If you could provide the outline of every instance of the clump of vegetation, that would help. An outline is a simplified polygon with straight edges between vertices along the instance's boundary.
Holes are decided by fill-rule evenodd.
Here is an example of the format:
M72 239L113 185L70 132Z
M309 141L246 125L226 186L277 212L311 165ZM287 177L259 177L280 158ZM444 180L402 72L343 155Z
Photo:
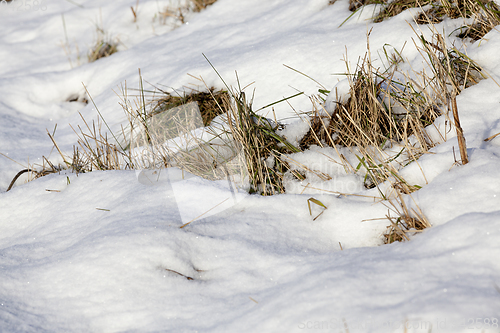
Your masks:
M194 102L198 103L199 110L202 117L204 127L205 126L209 126L212 120L219 115L224 113L220 107L229 96L228 92L224 90L217 90L212 86L205 91L201 91L196 89L192 89L188 92L182 92L182 94L173 94L161 89L157 88L160 93L158 96L154 97L152 102L153 106L149 116L152 116L166 111L175 107Z
M433 0L399 0L397 1L391 2L384 7L377 16L374 17L374 22L379 23L388 18L393 17L410 8L420 8L429 5L432 7L417 16L416 20L418 24L440 23L446 15L451 18L463 17L466 14L463 5L464 1L475 1L473 0L462 0L458 2L454 2L447 0L441 0L437 1Z
M315 110L310 122L310 129L300 142L300 149L307 149L311 144L350 147L359 160L358 166L345 165L345 169L357 172L363 169L366 174L365 183L366 188L376 187L383 182L391 180L393 188L402 193L410 193L420 188L406 182L398 173L399 169L409 163L414 162L436 144L427 132L426 127L433 124L434 120L441 115L452 117L459 137L462 163L467 163L466 149L456 106L456 95L466 88L476 83L483 78L481 68L469 58L455 48L447 46L442 35L436 34L431 42L420 36L421 44L417 47L431 72L405 73L400 71L398 65L402 58L391 61L392 65L383 72L373 66L369 52L357 66L354 74L346 74L350 89L346 97L337 97L335 108L327 113L319 108ZM389 154L387 148L398 147Z
M438 2L430 2L431 8L424 11L419 14L415 19L417 24L436 24L441 22L446 17L456 19L462 16L463 8L459 3L458 6L455 2L451 2L447 0L441 0Z
M118 43L112 42L114 41L99 40L96 44L90 51L88 55L88 60L89 62L93 62L99 59L107 57L117 52L118 52Z
M90 50L87 57L89 62L93 62L98 60L109 56L117 52L118 52L119 41L115 39L111 38L106 34L102 28L97 27L97 39L95 44Z
M433 0L424 0L420 1L416 0L397 0L392 2L391 2L374 18L374 22L378 23L383 21L383 20L397 15L409 8L419 7L430 4Z
M353 12L355 12L362 7L367 5L378 4L383 4L387 3L387 0L349 0L349 10Z
M334 98L335 104L328 111L321 107L314 107L310 122L310 129L300 142L300 149L305 150L312 144L335 147L346 172L360 173L364 174L365 188L377 188L382 199L389 203L396 217L386 216L391 223L385 236L385 242L408 240L408 235L422 230L430 226L422 212L408 209L402 196L409 195L422 187L407 182L399 173L400 169L411 163L418 163L418 158L436 144L429 135L427 130L428 126L432 126L437 117L444 115L456 129L459 145L462 164L466 164L468 160L465 141L459 119L456 97L464 89L475 84L485 77L481 68L465 54L454 47L448 46L441 34L435 33L430 41L419 35L420 43L416 45L426 64L427 69L419 72L401 72L400 65L404 60L398 52L391 55L386 54L390 66L382 71L372 65L368 44L368 52L358 64L353 74L347 73L349 89L348 94ZM357 165L350 163L339 151L338 147L348 148L358 161ZM439 131L442 140L446 141L446 134ZM328 91L319 91L323 93L332 93Z
M300 151L277 133L282 124L258 115L252 108L252 101L247 99L241 88L224 90L209 88L203 91L191 89L191 91L176 95L159 89L152 91L145 90L140 76L139 94L133 102L129 98L126 86L123 91L122 105L129 120L129 126L123 129L116 138L101 114L96 124L88 124L82 116L85 127L74 129L78 136L78 146L74 148L72 157L64 155L53 140L67 167L77 172L89 172L95 170L158 168L175 166L193 174L209 179L221 179L237 172L241 178L248 177L250 192L268 195L285 192L281 181L289 166L280 158L284 154ZM209 139L203 138L193 133L202 127ZM112 135L113 141L101 131L103 123ZM220 121L214 125L213 121L217 116Z
M218 0L190 0L191 2L194 6L194 11L199 12L205 9L209 6L215 3Z
M457 37L464 38L469 38L474 41L481 39L489 32L497 26L500 25L500 10L498 6L495 2L491 1L481 1L477 0L476 2L469 0L468 2L470 10L473 14L474 19L473 23L466 26L465 31L461 32Z
M227 91L207 87L205 91L194 89L175 94L163 90L147 91L142 88L142 77L139 93L134 104L130 102L125 89L122 106L126 113L129 120L129 126L122 131L122 140L127 149L134 152L134 156L136 167L145 168L159 168L175 166L196 175L212 180L226 177L229 171L226 167L229 161L237 157L238 152L226 127L222 126L224 111L223 106L229 95ZM205 138L195 132L203 128ZM216 116L219 120L213 123ZM146 93L152 94L146 98Z
M58 149L67 167L77 173L91 172L97 170L103 171L108 170L133 169L134 165L130 156L120 145L109 140L107 134L103 134L102 129L102 123L98 117L97 121L97 125L94 121L90 126L82 116L82 119L85 125L85 130L78 126L78 132L74 129L78 137L77 146L74 147L73 155L69 158L67 157ZM56 142L54 141L55 146L57 146Z
M394 200L388 200L388 205L385 205L397 216L386 215L386 218L392 223L387 227L387 231L384 235L384 244L389 244L395 242L410 241L408 234L414 234L422 231L427 228L431 227L431 225L426 218L420 209L416 206L418 212L412 208L410 210L400 194Z
M247 100L245 93L241 91L231 93L233 100L226 99L225 106L227 110L228 122L232 136L242 149L245 160L245 165L249 176L250 186L250 193L259 193L263 195L271 195L280 193L284 193L283 178L285 172L289 170L288 164L282 160L281 155L294 152L299 152L300 150L292 145L277 133L281 125L277 122L258 115L252 109L252 102Z
M435 24L439 23L446 17L454 19L461 18L466 19L473 18L473 22L465 25L460 31L457 37L464 38L469 38L474 41L481 39L496 26L500 24L500 10L498 6L494 1L488 0L460 0L456 1L444 0L400 0L389 2L386 0L350 0L349 5L349 9L354 12L360 9L364 6L374 4L382 4L384 7L378 14L374 16L373 21L377 23L381 22L386 19L393 17L410 8L421 8L425 6L432 6L414 17L417 24Z
M186 15L190 12L199 12L205 9L209 6L215 3L218 0L189 0L185 5L173 8L168 6L163 9L160 13L160 20L162 24L166 24L167 18L173 18L181 24L186 24ZM134 18L136 18L136 10L132 8L132 11L134 15Z
M345 169L357 172L363 169L366 174L365 185L369 189L381 183L391 179L395 188L404 193L409 193L419 188L408 183L398 175L398 170L411 161L415 161L434 144L426 134L425 127L433 122L439 115L439 100L430 100L423 94L417 94L408 77L406 83L394 80L394 73L380 73L372 64L368 53L358 65L355 75L348 75L350 90L348 100L338 100L336 107L330 115L325 116L325 112L316 111L313 115L309 132L303 137L300 143L301 148L306 148L311 144L350 147L360 162L357 166L346 165ZM385 148L399 146L397 153L387 153ZM412 135L417 138L416 142L409 139Z

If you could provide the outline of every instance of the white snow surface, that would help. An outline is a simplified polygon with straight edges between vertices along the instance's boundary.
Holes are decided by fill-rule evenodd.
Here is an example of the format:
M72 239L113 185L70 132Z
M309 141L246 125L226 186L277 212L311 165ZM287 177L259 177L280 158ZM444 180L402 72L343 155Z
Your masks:
M178 169L147 171L139 170L52 174L24 184L23 176L9 192L5 192L14 175L29 164L42 163L42 155L57 164L61 161L46 132L52 132L61 150L70 153L78 138L72 128L84 125L79 113L89 122L98 116L94 103L68 102L72 98L85 96L84 84L112 131L127 125L127 119L119 103L125 82L128 88L139 88L139 67L144 80L157 86L182 91L183 87L204 85L193 77L202 77L208 86L225 87L203 55L209 59L228 85L237 86L239 81L254 97L255 109L304 90L303 95L274 107L276 118L292 123L296 113L311 110L310 97L322 86L282 64L308 75L329 90L344 79L346 50L351 69L365 52L368 30L373 61L383 67L382 48L404 49L403 55L417 71L423 62L414 46L415 30L429 36L430 30L412 23L413 9L376 25L369 20L373 6L365 8L339 27L350 14L347 0L328 5L328 0L220 0L200 13L187 13L183 25L171 18L162 21L159 14L167 5L174 9L186 1L120 0L20 1L0 2L0 193L0 332L500 332L500 136L487 142L483 139L500 132L500 80L500 31L492 30L481 42L466 42L467 52L491 77L463 91L457 99L471 163L457 166L458 146L454 129L447 132L447 139L400 172L408 181L423 188L404 199L411 209L418 205L433 227L413 236L409 242L383 245L383 235L389 223L387 203L369 198L378 192L364 189L362 176L342 173L334 148L314 148L291 156L298 162L332 177L327 182L310 173L308 186L296 181L287 183L287 194L265 197L250 195L223 182L183 175ZM85 55L97 38L97 25L120 42L118 53L89 64ZM435 26L447 36L464 22L448 19ZM293 140L308 128L301 124L284 131ZM322 202L328 209L315 204L307 201L312 197ZM449 126L444 118L439 118L435 126ZM324 191L358 194L354 196L341 196ZM333 92L325 108L331 112ZM451 34L449 42L462 43ZM274 117L268 108L260 113Z

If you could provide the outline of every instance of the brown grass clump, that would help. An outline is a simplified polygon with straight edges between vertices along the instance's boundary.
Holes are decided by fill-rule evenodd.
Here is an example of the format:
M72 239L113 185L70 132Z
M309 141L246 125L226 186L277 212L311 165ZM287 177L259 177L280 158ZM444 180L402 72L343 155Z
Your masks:
M96 24L97 36L97 40L94 46L92 47L87 56L89 62L93 62L98 60L109 56L117 52L118 52L119 40L111 38L105 33L104 29L97 25Z
M435 33L432 41L428 41L422 36L420 36L422 47L417 47L426 60L434 75L434 80L433 87L434 91L440 93L444 102L443 104L447 106L448 114L452 114L453 120L456 130L459 146L462 164L468 164L468 159L465 138L460 123L458 110L456 100L456 96L464 89L475 84L485 77L480 66L473 61L465 54L454 47L449 48L446 44L444 37L441 34Z
M433 6L431 8L419 14L415 19L417 24L436 24L441 22L445 17L449 17L454 19L467 15L463 7L463 2L451 2L447 0L440 0L439 2L435 2L429 3Z
M174 95L163 90L145 91L142 86L142 79L135 106L130 103L124 89L123 107L131 121L128 129L123 130L123 138L130 151L142 146L142 156L135 156L135 164L144 167L164 167L175 166L206 179L221 179L231 174L240 174L240 178L249 177L250 192L268 195L284 192L282 181L283 175L288 169L286 164L280 160L281 154L300 151L276 133L281 124L258 115L252 109L252 104L241 89L218 90L207 87L207 91L193 90L189 93ZM195 129L204 127L208 135L213 134L213 138L206 142L193 134ZM164 143L173 141L182 143L173 147ZM220 116L214 125L213 118ZM150 99L145 93L154 94Z
M118 52L118 44L116 43L100 40L90 52L88 56L88 60L89 62L93 62L99 59L107 57L117 52Z
M228 92L224 90L217 90L213 87L209 87L208 91L202 91L193 89L188 93L185 92L181 95L174 95L166 91L157 88L161 93L161 97L155 97L152 102L154 106L149 114L149 117L163 112L169 109L193 102L197 102L204 126L209 126L212 120L217 116L223 113L222 109L219 107L229 96Z
M379 23L386 19L397 15L409 8L416 8L431 5L431 8L427 9L416 16L414 21L418 24L436 24L441 22L446 17L454 19L461 18L465 19L474 18L473 23L465 25L457 37L464 38L470 38L473 42L481 39L496 26L500 24L500 9L494 1L488 0L459 0L455 1L447 0L399 0L391 2L387 4L386 0L381 1L373 0L350 0L349 10L356 11L363 6L371 4L384 4L384 8L373 18L374 22ZM346 21L353 16L351 14Z
M395 242L409 241L410 240L406 233L413 233L424 230L427 226L423 224L422 220L407 215L403 215L396 218L388 216L386 217L391 223L387 231L384 235L384 243L389 244Z
M379 146L388 139L396 139L399 137L394 118L378 98L381 93L381 86L382 82L378 82L376 73L372 72L373 68L368 57L365 56L354 77L350 77L351 95L347 101L339 105L332 115L327 130L330 136L336 135L336 142L348 147L358 145L360 140L363 142L369 142L375 145Z
M432 1L427 3L433 6L429 9L419 14L415 19L417 24L435 24L439 23L446 17L450 18L455 19L462 17L470 17L470 11L466 7L466 1L475 1L473 0L464 0L456 1L442 0L437 1Z
M74 130L78 137L78 144L74 148L72 156L66 156L59 148L53 137L51 139L62 157L67 168L71 169L76 172L90 172L96 170L140 169L141 168L177 166L195 174L211 179L220 175L214 175L214 164L220 160L220 156L210 143L198 141L194 142L201 147L195 151L191 148L170 150L163 145L167 140L182 136L187 140L200 140L189 136L189 132L201 127L208 126L213 119L222 113L221 106L228 97L228 93L222 90L216 91L213 87L206 92L192 90L192 93L175 96L164 91L159 95L155 91L153 97L146 98L141 76L140 94L136 97L135 106L130 102L125 87L122 106L130 121L130 128L123 128L119 139L114 135L95 105L100 117L95 122L89 123L82 117L84 128L79 127ZM137 155L133 150L139 147L144 150L144 155ZM104 123L111 137L101 130ZM215 146L224 144L223 140L219 138Z
M432 0L420 0L422 1L414 0L399 0L392 2L388 5L374 18L374 22L378 23L383 21L383 20L397 15L409 8L420 7L432 3Z
M107 134L103 134L102 129L102 123L98 117L97 124L93 121L90 126L80 113L85 125L85 130L78 126L78 132L73 128L78 137L77 146L74 147L73 156L69 158L63 155L61 151L57 148L61 155L67 167L78 173L91 172L97 170L110 170L133 169L134 167L129 155L126 154L125 150L116 143L112 143L108 138ZM53 140L55 146L57 147L57 143Z
M445 8L441 6L433 6L433 7L425 11L420 13L415 19L415 22L420 25L427 24L437 24L443 21L444 17L448 14Z
M213 127L208 127L216 117L223 114L222 105L229 95L227 91L206 87L205 91L197 89L188 89L182 93L170 93L157 87L153 90L145 90L140 76L139 94L135 96L135 100L129 100L128 91L126 85L122 90L122 106L129 121L129 125L121 131L120 140L128 151L133 151L132 158L136 167L147 168L161 168L175 166L194 174L209 179L220 179L227 170L219 170L218 165L223 165L236 155L235 149L227 133L215 133ZM194 132L205 127L206 135L214 137L208 142L204 141Z
M431 225L426 218L418 206L416 206L418 212L414 209L409 209L401 195L398 194L396 198L388 201L388 205L386 205L397 217L390 216L390 214L386 215L391 224L387 227L387 231L384 235L384 243L389 244L395 242L410 241L408 234L414 234L420 232L425 229L431 227Z
M463 89L478 82L482 77L481 68L465 55L453 47L449 49L441 35L437 34L431 42L421 37L421 46L417 46L431 71L429 74L424 71L412 74L399 72L398 61L392 61L391 67L382 72L372 66L369 51L358 65L354 75L347 74L350 90L348 95L343 101L336 97L337 104L330 114L318 109L314 113L310 121L310 129L300 142L300 149L307 149L311 144L349 147L360 163L356 167L344 163L345 169L357 172L361 170L365 172L365 187L372 188L388 180L397 192L407 194L419 189L419 186L409 184L398 174L398 170L407 164L414 162L436 144L427 133L426 127L432 125L435 119L443 114L452 116L459 136L463 164L467 163L465 143L459 121L455 98ZM386 194L380 193L384 199ZM440 133L444 142L445 137Z
M199 12L205 9L209 6L215 3L218 0L191 0L191 2L194 6L194 11Z
M397 84L392 75L380 73L372 65L368 54L358 66L355 75L349 76L350 96L346 101L339 101L330 117L316 111L312 118L310 131L301 139L300 148L305 149L312 144L349 147L359 160L358 165L353 167L349 164L345 164L345 169L355 172L362 170L365 174L365 187L370 188L377 187L380 183L390 180L394 188L402 193L411 193L421 187L410 185L398 174L398 170L406 164L416 160L434 144L425 132L425 127L433 122L439 114L437 101L431 102L422 95L416 98L409 82ZM399 145L398 152L388 153L384 149ZM410 143L410 135L415 135L416 143ZM384 199L386 194L380 193Z
M190 0L186 5L179 7L173 8L169 7L165 7L160 13L159 11L160 17L160 23L165 24L168 17L173 18L181 24L186 24L185 17L188 12L200 12L216 2L218 0ZM135 18L135 11L132 7L132 11Z
M305 148L314 143L320 141L332 146L340 144L346 147L359 146L373 146L382 147L387 143L401 141L416 133L421 132L424 127L430 124L439 116L438 105L429 102L425 96L415 94L415 90L409 81L401 83L393 79L393 74L380 72L372 66L368 53L357 67L356 75L349 75L350 95L348 99L339 103L330 117L326 120L322 117L317 116L313 117L310 130L299 143ZM407 112L403 113L394 111L395 104ZM431 143L422 145L427 148Z
M386 19L397 15L408 8L415 8L422 7L426 5L432 5L432 8L426 10L418 15L415 19L416 24L436 24L441 22L445 17L449 17L453 19L462 18L474 18L474 22L465 26L457 37L464 38L469 38L474 41L479 40L496 26L500 24L500 10L498 6L494 1L486 0L461 0L455 1L445 0L441 0L437 2L432 0L399 0L390 3L374 18L374 22L381 22ZM365 4L351 0L360 6ZM360 7L353 6L354 10Z
M300 148L305 151L310 145L329 146L335 147L346 172L362 173L365 177L364 184L366 188L377 188L382 199L390 199L392 195L410 194L422 187L410 184L399 174L399 170L410 163L418 162L418 158L437 143L429 136L426 126L432 126L438 116L443 115L456 127L462 164L466 164L468 160L465 140L459 119L456 97L462 90L478 82L485 77L481 68L457 48L447 46L443 36L436 33L430 41L419 35L420 44L416 46L425 62L427 69L419 72L404 73L399 70L399 63L404 60L399 56L387 56L390 66L382 72L372 65L369 51L357 66L354 74L347 74L349 93L345 96L335 98L336 104L328 113L319 107L314 107L309 131L300 141ZM392 227L388 237L389 242L402 237L407 230L423 228L418 217L404 212L396 219L391 219ZM358 159L358 164L350 164L344 156L338 152L337 146L346 147ZM446 141L446 134L438 130L440 141ZM383 187L378 186L385 183Z
M481 39L489 32L493 29L498 25L500 25L500 10L498 6L495 2L491 1L487 2L483 1L472 2L474 1L470 0L468 1L470 10L473 13L474 21L472 24L467 25L466 29L457 36L463 38L469 38L474 41Z
M397 15L409 8L417 8L429 5L433 7L419 14L415 19L418 24L435 24L441 22L446 15L451 18L466 17L466 15L470 15L468 10L465 9L464 5L464 1L475 1L473 0L461 0L457 2L446 0L441 0L437 1L431 0L401 0L393 2L388 5L374 18L374 22L379 23L386 19Z
M437 94L440 90L446 101L446 106L451 99L451 95L458 95L464 89L476 84L486 76L482 72L482 68L465 54L453 46L448 48L444 38L441 34L435 33L431 41L426 40L423 36L419 36L420 38L421 46L417 46L417 48L433 72L433 78L434 90Z
M250 184L250 193L258 193L264 195L271 195L284 193L283 178L285 172L289 170L288 164L281 159L281 155L300 151L289 143L282 137L276 133L281 125L278 123L256 114L252 109L252 103L246 99L245 93L241 89L237 92L231 92L232 100L226 99L224 104L227 111L229 125L231 134L242 150L244 157Z
M374 4L382 4L387 3L387 0L349 0L349 10L353 12L354 12L361 8L362 6Z

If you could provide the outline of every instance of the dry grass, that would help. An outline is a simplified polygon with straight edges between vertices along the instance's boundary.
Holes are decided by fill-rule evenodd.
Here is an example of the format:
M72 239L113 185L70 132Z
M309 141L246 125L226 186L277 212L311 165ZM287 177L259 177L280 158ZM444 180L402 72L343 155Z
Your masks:
M95 45L90 51L88 55L88 60L89 62L93 62L99 59L107 57L117 52L118 52L118 43L108 40L109 41L103 40L99 40Z
M348 77L351 90L351 95L347 101L338 105L331 117L327 130L329 136L336 134L335 143L347 146L354 146L364 142L368 142L378 146L380 145L395 134L395 123L392 116L387 112L382 102L377 98L381 92L381 82L378 82L376 72L372 72L374 69L369 58L366 54L363 63L359 65L355 75Z
M485 77L480 66L475 63L465 54L461 52L456 48L447 46L444 38L441 34L435 33L432 40L428 41L422 36L420 36L422 47L417 47L426 60L433 73L434 77L433 89L442 96L442 99L448 110L448 114L452 113L453 119L453 123L456 129L462 164L468 163L468 158L466 148L466 143L460 123L458 110L456 100L456 96L464 89L478 82Z
M67 166L78 173L90 172L96 170L110 170L133 169L134 165L131 161L130 156L118 145L109 141L107 134L102 133L102 122L98 117L97 124L93 121L90 126L82 116L85 126L84 130L78 125L78 131L74 130L78 137L77 147L74 147L74 152L70 160L61 154Z
M6 191L6 192L11 190L18 179L25 174L29 174L28 175L27 181L31 181L44 176L55 173L58 173L63 169L59 166L54 166L52 162L50 162L44 155L42 158L42 165L35 166L35 165L27 167L28 168L23 169L16 174L11 181Z
M480 0L463 0L451 2L446 0L441 0L440 2L434 3L432 8L420 13L416 18L416 24L433 24L441 22L445 17L449 17L453 19L462 18L464 19L473 18L473 22L467 24L461 28L458 37L463 38L470 38L473 42L481 39L496 26L500 24L500 11L498 6L494 1Z
M374 22L379 23L386 19L397 15L409 8L420 7L432 3L432 0L420 0L422 1L414 0L398 0L389 3L374 19Z
M113 38L104 30L102 22L102 17L99 23L95 23L96 33L95 43L93 47L89 51L87 57L89 63L109 56L117 52L118 52L119 41L117 38Z
M465 54L454 46L449 47L446 43L444 37L435 31L431 41L426 40L423 36L419 36L421 45L417 45L417 48L432 71L432 83L436 92L444 92L443 96L443 100L450 101L450 94L458 94L464 89L476 84L486 77L482 72L482 68Z
M94 46L90 50L87 57L89 62L93 62L98 60L109 56L119 51L118 50L119 41L115 39L109 37L102 29L98 28L97 33L97 40Z
M85 127L74 129L78 136L78 146L74 148L72 156L67 156L61 152L54 139L54 144L64 160L66 167L78 172L89 172L95 170L107 170L176 167L209 180L224 179L235 176L242 184L245 177L249 178L250 192L268 195L285 192L281 181L288 167L279 157L283 154L300 151L276 133L280 125L255 113L244 92L240 89L228 92L211 88L204 91L195 90L178 96L162 91L155 91L152 98L147 98L142 83L142 76L139 89L140 93L132 103L129 98L127 88L123 89L122 105L129 119L129 127L123 128L119 139L114 136L102 116L95 122L89 123L82 118ZM201 137L194 133L202 127L209 139ZM114 137L112 141L102 130L103 123ZM222 114L226 115L218 118L222 123L213 124L213 119Z
M249 176L250 188L250 193L258 193L264 195L271 195L280 193L284 193L283 178L285 173L289 168L286 162L281 159L280 155L300 151L276 133L281 124L258 115L252 109L252 102L248 101L244 92L240 90L232 92L233 100L227 99L224 104L227 110L228 120L230 131L235 140L241 146L245 160L245 165Z
M432 7L423 12L416 17L416 22L419 24L432 24L441 22L445 16L452 18L457 18L466 15L462 5L460 2L451 2L447 0L433 1L435 0L400 0L389 3L374 19L374 22L378 23L384 20L397 15L410 8L420 8L427 5L431 5ZM469 2L474 0L465 0Z
M349 0L349 10L353 12L357 11L357 10L366 5L377 4L382 4L387 3L387 0Z
M418 158L436 144L427 133L427 127L432 126L437 117L443 115L448 118L449 123L454 124L457 132L462 165L468 162L465 141L459 119L456 97L462 90L478 82L485 77L481 68L462 52L455 47L447 45L443 36L435 33L430 41L419 35L420 43L415 43L428 69L418 72L403 72L398 68L402 60L399 54L390 56L386 54L390 66L382 71L372 65L368 44L368 53L359 62L353 74L347 74L350 90L346 98L337 97L335 108L328 113L314 102L313 115L309 121L310 129L300 142L300 148L305 150L312 144L335 147L346 172L362 173L365 177L365 186L369 188L376 187L382 199L386 199L388 206L397 216L386 216L391 223L385 236L385 243L410 239L408 235L424 229L430 226L423 213L417 208L409 210L403 198L421 187L410 184L399 174L399 170L410 163L418 163ZM351 165L339 151L338 146L349 148L351 153L357 157L359 165ZM441 133L438 129L442 141L446 141L446 133ZM381 183L385 183L383 192L380 187Z
M154 96L152 102L153 106L149 115L152 116L173 108L176 107L193 102L197 102L204 126L209 126L212 120L219 115L223 114L223 110L218 106L223 105L223 101L227 99L229 95L227 91L223 90L217 90L213 87L208 88L207 91L201 91L198 89L189 89L189 92L182 92L182 94L173 94L156 87L159 93L153 92Z
M474 17L474 22L466 26L465 31L461 32L457 37L464 38L469 38L474 41L480 40L489 32L497 26L500 25L500 10L498 6L495 2L491 1L487 2L481 1L477 1L469 0L467 2L473 17Z
M120 137L122 143L131 154L136 168L159 168L175 166L191 173L211 180L225 178L230 173L238 172L238 149L234 144L232 137L220 123L223 118L223 105L225 100L229 98L228 91L205 87L205 90L197 89L187 89L181 93L170 93L162 89L148 90L144 89L141 76L140 81L139 93L130 101L127 87L122 88L122 106L129 120L129 125L122 130ZM214 122L217 116L221 116L218 121Z
M432 7L424 11L414 18L417 24L435 24L440 23L446 16L453 19L462 18L464 19L473 18L473 22L464 26L458 35L461 38L469 38L474 41L481 39L496 26L500 24L500 10L498 6L494 1L484 0L456 0L458 1L442 0L437 1L431 0L399 0L391 2L386 5L387 1L361 0L350 0L350 10L355 11L365 5L377 3L386 4L384 8L373 18L374 22L381 22L384 20L397 15L409 8L419 8L429 5Z
M350 91L349 98L344 101L340 100L331 115L326 116L324 111L316 109L310 122L310 129L300 142L300 147L305 150L310 144L350 147L352 153L357 156L359 162L356 167L346 163L342 155L340 160L344 161L346 170L365 173L365 187L370 188L388 180L392 182L394 188L403 193L410 193L420 188L407 183L397 172L407 164L415 161L431 147L435 145L425 131L425 127L431 124L440 114L440 102L414 90L416 83L407 76L403 76L406 80L402 82L395 79L394 71L380 73L372 64L368 52L356 69L356 74L348 76ZM384 199L386 194L380 193Z
M404 199L400 194L394 199L388 200L388 204L385 204L388 208L395 216L391 216L390 212L386 217L391 223L387 228L387 231L384 235L384 241L386 245L394 242L408 241L410 240L409 235L417 233L427 228L431 227L431 225L426 218L418 206L416 206L417 210L413 209L414 208L409 209Z
M189 94L175 96L164 91L145 91L141 84L135 104L129 102L125 92L122 105L129 118L130 127L124 130L123 137L128 138L128 149L133 151L142 146L141 156L132 156L137 167L162 167L175 166L194 174L209 179L220 179L236 174L240 180L248 176L250 192L268 195L285 192L281 181L288 167L280 158L281 154L299 151L276 133L281 124L258 115L252 109L252 103L241 88L226 91L209 88L204 91L194 90ZM207 142L193 134L196 129L203 127L213 137ZM146 102L145 93L153 94L153 98ZM163 143L173 141L177 142L173 147ZM213 119L218 116L221 122L213 123Z
M197 91L190 94L185 94L181 97L162 92L155 94L156 98L146 100L141 78L141 92L139 96L135 96L135 104L129 100L126 88L123 93L122 105L130 121L130 127L122 129L121 136L116 137L106 123L95 104L100 116L96 122L89 123L82 117L84 124L83 128L79 126L74 130L78 137L78 141L71 156L65 155L59 148L55 140L51 137L56 148L62 157L66 167L76 172L90 172L96 170L111 170L153 168L175 166L192 173L210 179L220 179L226 177L228 172L227 160L234 157L233 150L228 154L227 150L236 149L230 146L230 139L219 133L209 142L203 140L199 137L193 135L192 131L204 127L204 123L210 123L214 117L221 113L218 101L222 103L227 98L227 92L211 89L206 92ZM181 143L178 147L166 146L164 143L175 138L182 138L186 143ZM103 132L102 124L105 124L111 137ZM224 168L217 168L217 163L223 164ZM220 147L228 148L221 152Z
M190 0L191 2L194 6L194 10L195 12L199 12L205 9L209 6L215 3L218 0Z
M456 5L454 2L450 2L447 0L440 0L442 1L430 3L432 7L420 13L415 19L417 24L436 24L441 22L445 17L449 17L453 19L459 18L462 14L461 7Z
M178 23L182 24L186 24L186 15L190 12L200 12L216 2L218 0L190 0L186 5L178 7L173 8L168 6L164 8L160 13L159 11L160 21L162 24L166 24L168 18L174 18ZM136 10L131 7L135 19L136 15Z

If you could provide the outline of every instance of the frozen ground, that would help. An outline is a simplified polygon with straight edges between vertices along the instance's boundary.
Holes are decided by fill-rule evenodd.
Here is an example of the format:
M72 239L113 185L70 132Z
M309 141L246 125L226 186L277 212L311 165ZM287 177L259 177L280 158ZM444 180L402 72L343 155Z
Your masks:
M83 81L109 125L116 130L127 120L119 104L122 85L138 88L138 67L147 82L177 89L198 83L189 73L220 89L224 86L201 53L206 55L229 84L236 85L235 70L243 86L254 81L256 109L302 90L309 96L319 88L315 82L289 69L284 64L308 75L331 89L345 73L345 52L353 64L366 50L366 33L373 27L369 43L376 63L385 44L399 51L407 41L403 54L416 69L421 61L412 41L411 12L407 11L381 24L370 23L368 8L339 27L350 14L346 0L328 6L328 0L250 0L246 1L220 0L201 13L188 13L185 24L178 27L172 18L163 23L158 15L170 1L119 1L105 3L95 0L37 2L37 11L23 0L8 5L0 2L0 172L0 332L452 332L500 332L500 137L485 143L486 138L500 131L500 89L491 78L465 90L457 99L471 162L464 166L454 165L453 150L458 151L454 130L448 133L448 139L419 160L422 171L413 165L402 171L406 179L424 187L411 195L433 226L406 243L382 244L388 220L381 219L389 212L382 202L356 196L344 197L292 187L286 195L263 197L230 192L225 184L194 178L179 180L175 170L164 171L158 181L148 182L140 171L118 171L53 174L5 191L14 175L29 164L41 163L41 156L60 162L46 131L53 132L61 149L69 153L77 140L72 128L82 123L78 111L88 120L98 117L93 105L66 101L84 95ZM325 155L334 155L333 149L312 149L296 158L331 171L332 179L324 189L374 196L375 192L362 189L359 177L342 175L329 165ZM468 54L500 83L500 33L493 29L482 42L466 43ZM97 37L96 24L121 42L119 53L87 64L86 53ZM307 201L313 195L329 208L315 220L310 216ZM307 111L312 106L305 95L289 101L297 111ZM464 22L447 20L435 26L447 35ZM274 108L281 120L295 115L290 106L283 102ZM180 226L223 202L220 206L185 227ZM138 8L136 23L130 7ZM322 211L314 204L313 217Z

